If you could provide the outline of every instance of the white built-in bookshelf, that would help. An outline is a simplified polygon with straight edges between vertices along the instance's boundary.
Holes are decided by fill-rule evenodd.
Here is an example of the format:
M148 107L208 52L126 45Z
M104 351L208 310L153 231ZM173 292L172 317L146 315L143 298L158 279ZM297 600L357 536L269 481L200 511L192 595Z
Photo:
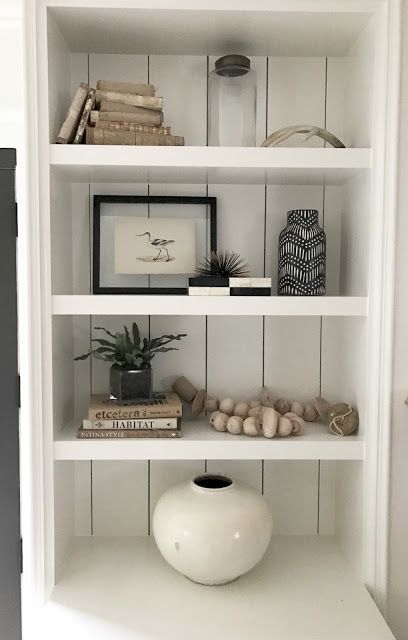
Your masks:
M20 222L21 250L30 261L28 304L30 316L30 430L22 436L32 459L32 519L23 525L28 591L36 590L41 616L25 609L26 638L34 621L46 638L97 637L102 640L199 638L264 640L275 636L289 639L388 640L393 638L376 606L385 611L387 588L387 503L394 232L394 198L399 15L397 0L334 0L323 4L317 0L206 0L41 0L27 10L29 125L29 216ZM150 195L217 196L219 246L244 254L254 276L270 276L276 292L278 235L291 208L317 208L327 235L327 295L322 298L92 295L92 195ZM143 334L186 333L181 350L154 359L155 388L166 389L178 374L187 376L196 386L218 396L253 397L265 383L279 395L306 401L318 395L352 403L360 411L359 433L341 440L325 432L321 424L310 424L304 437L270 440L212 432L205 419L185 421L183 438L172 440L78 440L75 432L86 412L90 394L108 391L108 367L101 361L74 362L73 357L87 350L98 325L115 331L136 318ZM223 471L263 492L272 509L275 535L267 559L253 572L229 586L212 589L188 583L163 562L150 535L152 509L165 487L204 471ZM186 147L143 147L54 145L55 137L77 85L83 80L93 86L98 79L155 83L173 131L185 137ZM216 58L231 51L248 55L257 75L257 146L273 131L283 126L308 123L327 128L346 143L346 149L327 148L316 138L300 148L298 139L291 139L286 148L208 148L207 76Z

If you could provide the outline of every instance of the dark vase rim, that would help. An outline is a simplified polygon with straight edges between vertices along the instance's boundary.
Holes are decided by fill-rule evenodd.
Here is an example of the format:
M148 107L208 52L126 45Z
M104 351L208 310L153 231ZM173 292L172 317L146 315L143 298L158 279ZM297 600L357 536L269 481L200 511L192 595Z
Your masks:
M147 371L152 369L151 365L147 367L140 368L134 367L136 366L125 367L121 367L117 365L113 364L112 364L110 369L114 369L118 371L128 372L133 371Z
M230 488L234 483L232 479L228 476L221 474L202 474L197 476L192 480L192 484L197 488L202 490L217 491L224 490Z
M300 213L304 212L305 213L309 213L318 214L319 212L319 210L313 209L293 209L287 211L288 214L293 213Z

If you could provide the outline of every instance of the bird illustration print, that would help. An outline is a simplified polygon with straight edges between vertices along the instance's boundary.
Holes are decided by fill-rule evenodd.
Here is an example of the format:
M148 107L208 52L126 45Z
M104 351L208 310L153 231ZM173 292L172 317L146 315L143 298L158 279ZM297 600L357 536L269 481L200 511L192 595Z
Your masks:
M167 239L156 238L152 238L150 232L145 232L142 234L136 234L140 237L146 237L147 244L158 251L157 256L153 258L153 261L159 261L162 251L164 251L167 253L167 257L164 262L170 262L171 258L167 246L175 243L175 240Z

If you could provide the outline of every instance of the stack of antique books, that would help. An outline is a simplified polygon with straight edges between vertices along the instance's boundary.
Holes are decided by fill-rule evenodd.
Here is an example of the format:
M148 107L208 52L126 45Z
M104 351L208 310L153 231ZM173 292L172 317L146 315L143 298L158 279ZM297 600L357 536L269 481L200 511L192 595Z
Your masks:
M180 146L184 145L184 137L172 135L170 127L163 124L163 98L155 95L156 89L154 85L129 83L98 80L96 89L90 87L85 83L81 83L76 92L65 120L58 135L56 142L60 144L78 144L83 143L95 145L141 145Z
M120 405L108 395L92 395L90 401L88 416L83 422L77 433L78 438L89 439L136 438L174 438L181 437L182 403L177 394L173 392L154 393L152 399L135 405Z

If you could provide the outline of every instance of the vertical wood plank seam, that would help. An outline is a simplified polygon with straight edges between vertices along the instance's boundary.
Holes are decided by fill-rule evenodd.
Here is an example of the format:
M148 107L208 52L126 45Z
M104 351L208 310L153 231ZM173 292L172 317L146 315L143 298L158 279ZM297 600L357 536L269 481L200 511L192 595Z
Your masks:
M206 59L206 67L207 71L206 80L206 95L207 99L206 101L207 105L206 114L206 146L209 146L209 56L207 56ZM207 189L208 187L208 182L207 184Z
M94 523L93 502L93 462L91 459L90 464L90 522L91 536L95 535L94 534Z
M92 218L91 195L91 185L92 184L88 183L88 227L89 231L88 238L89 261L90 269L89 292L92 295L92 240L91 236L92 232ZM93 389L93 361L90 357L89 370L89 386L91 394ZM92 345L92 314L89 317L89 348L91 351Z
M147 460L147 533L149 537L151 534L151 471L151 460ZM147 84L150 84L150 57L151 56L147 55ZM151 314L148 317L148 339L151 340ZM150 183L147 183L147 195L150 196ZM148 287L150 287L151 281L151 277L152 276L148 275ZM148 203L148 219L150 219L150 203Z
M265 278L266 272L266 248L267 226L267 216L268 194L268 189L267 182L265 182L264 193L264 246L263 269L263 275ZM269 83L269 57L266 55L266 66L265 70L266 76L265 82L266 92L265 129L265 139L268 134L268 127ZM262 319L262 386L265 386L265 315ZM263 458L261 461L261 493L264 494L264 486L265 464Z
M151 510L150 512L151 506L151 462L149 459L147 462L147 533L150 537L151 533Z
M317 507L317 533L319 536L320 530L320 492L321 472L321 462L322 461L318 460L317 475L318 496Z
M89 291L92 295L92 234L92 218L91 195L91 184L88 182L88 227L89 231L88 236L89 264L90 268L89 273ZM89 465L90 481L90 533L92 537L94 534L94 525L93 502L93 461L91 460ZM93 372L92 359L91 357L89 367L89 388L92 395L93 383ZM89 317L89 347L92 348L92 314ZM87 79L88 87L90 84L90 56L88 52L87 57Z
M210 145L209 144L209 56L206 57L206 146ZM204 356L205 360L205 374L204 385L207 393L208 389L208 317L206 314L205 319L205 352ZM208 179L207 177L206 186L206 198L209 194L209 190ZM208 255L208 232L206 235L206 255ZM207 461L205 458L204 463L204 472L207 473Z
M319 536L320 530L320 517L321 495L321 460L318 460L317 479L317 533ZM321 397L322 391L322 358L323 336L323 317L320 315L320 346L319 369L319 394ZM327 127L327 95L328 81L328 59L326 56L325 61L325 75L324 98L324 128ZM322 222L323 230L325 227L325 209L326 187L325 181L324 180L322 191ZM324 147L326 147L326 141L324 141Z

